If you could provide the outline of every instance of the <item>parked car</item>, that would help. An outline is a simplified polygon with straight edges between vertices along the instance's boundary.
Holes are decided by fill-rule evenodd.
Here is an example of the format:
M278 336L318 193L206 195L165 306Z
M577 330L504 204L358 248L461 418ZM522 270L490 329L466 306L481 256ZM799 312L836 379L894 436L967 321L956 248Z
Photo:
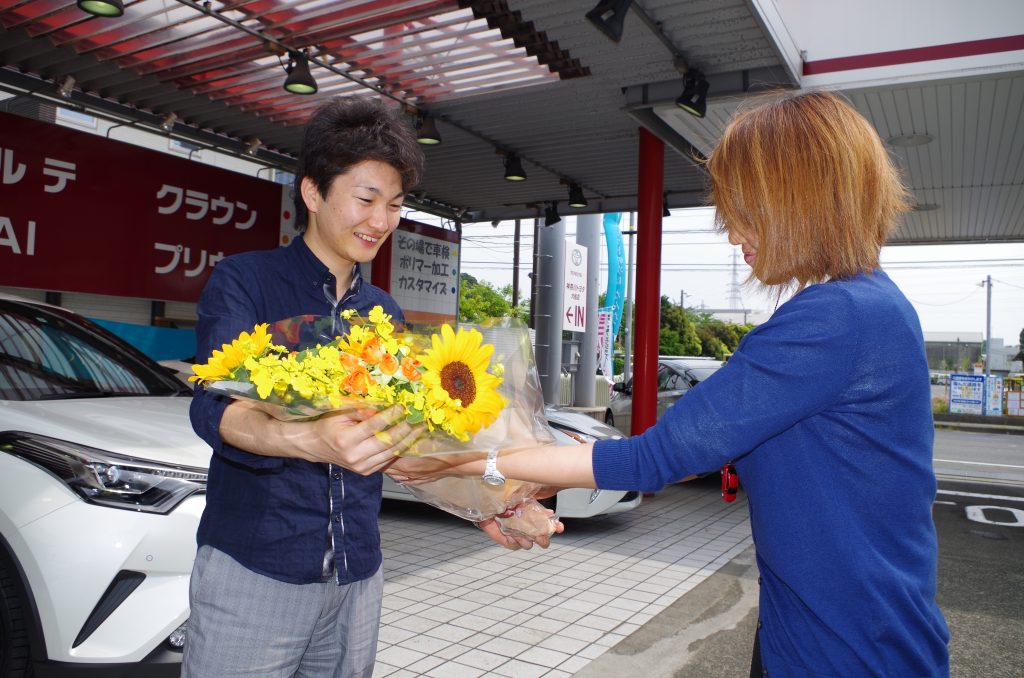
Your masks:
M553 509L560 518L585 518L631 510L642 502L642 494L636 491L597 490L581 488L570 488L559 491L555 497L541 502ZM553 431L557 444L561 446L584 444L602 439L622 438L618 430L604 425L590 416L566 407L546 405L545 415ZM382 495L387 499L419 501L404 488L385 476Z
M188 583L196 550L195 533L203 510L210 448L193 433L188 418L190 391L141 352L89 321L64 309L0 294L0 672L5 677L74 673L73 669L92 670L91 675L178 676L188 608Z
M722 366L723 362L711 358L662 356L658 359L657 388L657 406L656 419L660 419L670 406L692 389L711 376ZM605 414L605 423L627 435L631 434L633 379L623 382L615 383Z

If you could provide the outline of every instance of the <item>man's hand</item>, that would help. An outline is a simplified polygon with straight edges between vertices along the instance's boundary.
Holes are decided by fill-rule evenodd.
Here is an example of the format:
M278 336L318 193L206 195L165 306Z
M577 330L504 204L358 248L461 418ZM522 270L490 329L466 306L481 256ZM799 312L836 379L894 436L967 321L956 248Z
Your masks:
M411 446L423 433L423 427L412 426L402 420L406 414L401 406L394 406L380 412L361 410L326 414L310 423L319 442L314 447L318 460L338 465L362 475L367 475L382 470L394 461L399 453Z

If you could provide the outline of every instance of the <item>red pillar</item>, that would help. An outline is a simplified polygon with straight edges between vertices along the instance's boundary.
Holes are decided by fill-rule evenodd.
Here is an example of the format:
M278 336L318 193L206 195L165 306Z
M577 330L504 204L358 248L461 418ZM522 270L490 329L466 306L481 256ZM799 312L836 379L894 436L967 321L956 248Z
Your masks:
M664 143L647 130L639 129L637 252L633 364L632 417L631 434L640 434L655 423L657 412L657 380L660 322L660 288L663 194Z
M381 245L372 262L371 271L370 282L380 288L387 292L391 292L391 275L392 245L394 238L393 232Z

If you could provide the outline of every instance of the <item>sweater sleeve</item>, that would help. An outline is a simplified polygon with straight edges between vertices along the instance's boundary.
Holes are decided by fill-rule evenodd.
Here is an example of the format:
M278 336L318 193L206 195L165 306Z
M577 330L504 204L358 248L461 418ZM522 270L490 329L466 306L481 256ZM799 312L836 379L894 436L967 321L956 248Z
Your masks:
M639 436L596 443L593 456L593 467L597 488L654 491L689 475L711 471L756 449L761 443L835 404L850 380L858 342L857 320L852 300L844 291L826 283L805 289L777 310L769 321L746 334L736 352L724 366L674 404L656 424Z

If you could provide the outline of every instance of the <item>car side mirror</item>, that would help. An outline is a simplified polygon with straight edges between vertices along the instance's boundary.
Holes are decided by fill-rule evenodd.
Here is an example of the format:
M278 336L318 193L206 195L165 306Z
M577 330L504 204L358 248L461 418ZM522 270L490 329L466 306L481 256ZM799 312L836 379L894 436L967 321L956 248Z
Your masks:
M613 384L612 391L627 394L631 392L627 385L623 382L617 382Z

